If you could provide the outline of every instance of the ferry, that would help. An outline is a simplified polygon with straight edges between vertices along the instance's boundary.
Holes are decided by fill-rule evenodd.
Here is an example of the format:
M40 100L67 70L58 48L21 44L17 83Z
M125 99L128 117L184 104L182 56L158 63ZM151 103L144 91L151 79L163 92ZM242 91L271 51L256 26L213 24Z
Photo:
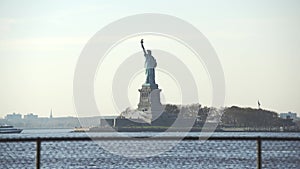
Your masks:
M14 126L8 125L0 125L0 134L4 134L15 133L20 133L24 130L23 129L19 129L12 127Z

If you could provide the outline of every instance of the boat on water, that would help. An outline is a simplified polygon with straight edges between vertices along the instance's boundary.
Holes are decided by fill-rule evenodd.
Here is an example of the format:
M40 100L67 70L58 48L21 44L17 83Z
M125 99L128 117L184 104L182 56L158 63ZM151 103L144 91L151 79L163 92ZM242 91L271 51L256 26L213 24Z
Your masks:
M15 133L20 133L24 130L22 129L14 128L13 126L9 125L0 125L0 134L4 134Z
M87 132L91 129L87 127L76 127L73 129L74 130L70 132Z

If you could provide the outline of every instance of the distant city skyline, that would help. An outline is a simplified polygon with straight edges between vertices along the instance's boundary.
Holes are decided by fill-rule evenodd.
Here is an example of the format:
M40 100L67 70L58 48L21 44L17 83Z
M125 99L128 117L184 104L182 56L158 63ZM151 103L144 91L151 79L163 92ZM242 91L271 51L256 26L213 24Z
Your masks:
M31 112L11 112L6 114L2 117L0 117L0 118L4 118L2 119L9 117L25 118L31 117L38 118L38 117L41 118L39 117L45 118L45 116L39 116L38 114ZM49 113L48 118L53 118L52 108L51 111ZM65 117L63 116L62 116L60 117Z
M95 33L108 24L123 17L143 13L160 13L175 16L192 24L204 34L215 49L222 65L226 84L226 98L224 106L228 107L233 105L257 108L258 99L262 109L266 109L280 113L287 112L294 112L300 115L300 65L300 31L300 2L296 0L285 1L279 0L271 0L261 1L257 0L239 1L232 0L224 1L191 1L187 2L177 1L168 2L154 1L139 1L135 0L130 2L116 1L54 1L47 0L43 1L31 0L27 1L3 0L0 3L0 80L0 117L4 118L6 114L15 112L24 114L31 113L36 114L41 117L49 117L51 108L53 108L53 117L77 116L73 101L73 78L77 60L86 43ZM157 81L160 86L164 98L163 103L169 102L173 104L180 103L177 83L161 71L158 63ZM193 66L193 61L181 46L168 39L148 36L147 48L154 49L162 49L174 52ZM200 105L211 106L211 85L205 69L200 68L199 74L195 75L199 89ZM137 51L141 52L139 41L140 37L132 37L110 52L112 57L125 53L124 57ZM142 70L128 87L130 104L137 107L139 94L137 90L145 79ZM104 93L99 93L97 86L99 79L95 78L95 94L97 102L108 96ZM104 108L106 115L113 115L119 113L109 108ZM160 58L153 53L158 62ZM114 63L120 60L112 59ZM105 102L111 102L108 98ZM174 97L169 96L174 93ZM198 102L195 100L190 103Z

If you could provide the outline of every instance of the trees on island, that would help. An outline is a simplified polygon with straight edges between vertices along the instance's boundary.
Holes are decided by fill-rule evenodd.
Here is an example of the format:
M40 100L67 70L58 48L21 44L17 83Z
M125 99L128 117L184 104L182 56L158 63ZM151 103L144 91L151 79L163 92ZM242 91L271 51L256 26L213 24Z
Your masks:
M180 106L171 104L166 104L162 113L156 120L152 122L152 126L156 124L169 126L178 118L189 119L196 118L195 126L202 126L206 121L211 122L217 122L221 127L225 127L242 128L250 130L265 130L272 131L279 130L281 127L283 130L288 129L295 127L295 123L290 119L285 119L279 118L277 113L272 111L262 109L244 108L239 107L235 106L219 109L212 107L203 107L199 104L195 104L187 105ZM123 112L123 115L127 114Z
M225 127L238 127L247 128L255 130L257 129L270 130L276 130L281 127L284 129L289 128L295 125L292 120L293 119L285 119L279 118L277 113L272 111L261 109L246 108L242 108L235 106L231 106L233 107L225 108L224 110L222 118L222 125Z

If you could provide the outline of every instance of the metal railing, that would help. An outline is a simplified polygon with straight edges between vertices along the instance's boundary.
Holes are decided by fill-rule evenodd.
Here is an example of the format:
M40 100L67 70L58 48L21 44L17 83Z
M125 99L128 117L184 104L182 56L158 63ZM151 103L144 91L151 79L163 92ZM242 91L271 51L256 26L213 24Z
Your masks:
M262 141L300 141L300 137L290 137L286 138L282 137L208 137L210 138L204 137L199 137L189 136L187 137L182 137L184 138L178 137L57 137L39 138L41 137L33 138L2 138L0 139L0 143L3 142L36 142L36 169L40 169L41 159L41 142L49 142L70 141L94 141L92 140L99 141L108 141L125 140L123 141L130 140L139 140L137 139L144 140L184 140L182 141L189 140L209 140L230 141L256 141L257 146L256 150L257 154L257 168L260 169L262 168Z

